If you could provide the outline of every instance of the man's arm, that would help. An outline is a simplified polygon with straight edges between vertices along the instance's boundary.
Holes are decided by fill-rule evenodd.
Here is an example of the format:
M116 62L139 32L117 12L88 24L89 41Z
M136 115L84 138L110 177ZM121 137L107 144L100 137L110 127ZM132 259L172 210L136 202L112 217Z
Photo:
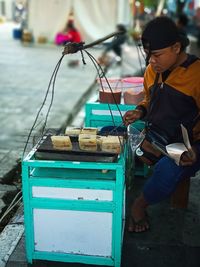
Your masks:
M124 125L127 126L132 123L135 122L135 121L140 119L144 116L143 111L142 109L137 109L137 108L134 110L130 110L125 113L123 117Z

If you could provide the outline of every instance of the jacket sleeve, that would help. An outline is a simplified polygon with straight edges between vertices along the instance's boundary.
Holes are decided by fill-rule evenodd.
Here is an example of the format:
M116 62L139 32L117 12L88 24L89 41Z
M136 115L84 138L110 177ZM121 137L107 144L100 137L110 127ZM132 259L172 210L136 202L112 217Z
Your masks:
M144 77L144 85L143 83L144 87L143 89L144 95L144 99L139 103L138 104L136 108L137 109L142 110L143 112L143 117L141 118L145 117L145 116L147 112L150 101L150 96L149 85L150 73L149 75L150 69L150 67L148 66L145 72Z

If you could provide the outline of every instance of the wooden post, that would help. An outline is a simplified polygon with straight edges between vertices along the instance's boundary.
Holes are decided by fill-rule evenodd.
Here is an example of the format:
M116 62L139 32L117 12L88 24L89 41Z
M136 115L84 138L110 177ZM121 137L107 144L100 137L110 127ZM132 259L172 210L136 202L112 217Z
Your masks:
M171 207L175 208L179 208L186 209L188 205L189 194L190 184L190 178L186 178L182 180L181 180L178 185L176 189L172 195L171 198Z

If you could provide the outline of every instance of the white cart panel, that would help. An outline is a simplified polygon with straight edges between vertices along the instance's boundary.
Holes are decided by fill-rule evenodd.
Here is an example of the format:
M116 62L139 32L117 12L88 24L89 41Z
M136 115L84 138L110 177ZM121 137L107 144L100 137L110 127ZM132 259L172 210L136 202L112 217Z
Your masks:
M35 251L41 251L76 254L111 257L112 245L112 213L104 212L77 211L73 210L62 210L40 209L33 209L34 225L34 229ZM98 243L98 246L94 245Z
M92 110L92 114L95 115L102 115L100 116L105 115L109 115L110 117L111 113L110 110ZM120 113L117 109L117 111L112 111L112 115L115 116L120 116L120 117L124 115L126 111L120 111Z
M85 200L95 200L108 201L112 201L113 199L113 191L109 190L85 189L68 188L52 187L36 186L32 186L32 193L33 197L53 198L59 199L74 200L82 199Z

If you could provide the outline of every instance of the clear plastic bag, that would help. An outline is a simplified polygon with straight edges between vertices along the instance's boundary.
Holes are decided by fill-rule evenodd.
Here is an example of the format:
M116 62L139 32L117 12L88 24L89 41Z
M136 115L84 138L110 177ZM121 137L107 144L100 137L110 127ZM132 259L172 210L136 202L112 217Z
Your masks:
M131 170L131 174L130 176L132 180L135 175L135 168L136 170L135 161L135 157L137 148L138 148L144 139L145 138L145 134L142 132L141 132L132 125L130 125L127 127L128 147L128 160L127 158L129 173ZM129 179L129 186L131 186L131 182Z
M145 134L142 132L141 132L130 124L127 128L128 138L128 144L131 149L132 153L132 155L134 155L136 150L140 145L144 139L145 138Z

